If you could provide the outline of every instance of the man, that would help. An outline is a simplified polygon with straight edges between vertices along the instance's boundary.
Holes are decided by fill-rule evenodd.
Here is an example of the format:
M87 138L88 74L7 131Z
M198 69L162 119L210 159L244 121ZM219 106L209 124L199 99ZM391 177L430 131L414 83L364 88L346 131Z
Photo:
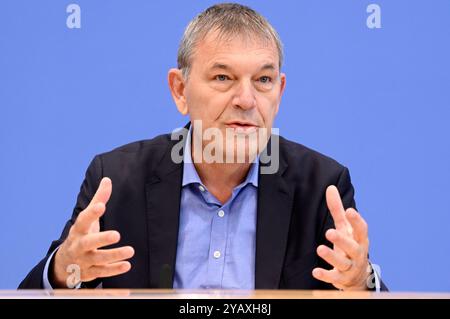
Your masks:
M365 290L380 284L368 261L368 236L366 223L355 209L354 192L347 169L333 160L303 146L272 134L272 127L286 84L286 76L281 71L283 54L280 40L276 32L264 18L250 8L236 4L219 4L209 8L194 19L186 28L178 53L178 68L169 70L168 77L169 86L178 110L184 115L189 115L191 121L182 132L182 144L165 134L151 140L132 143L95 157L88 169L72 217L66 225L60 239L52 243L47 256L31 271L19 288L103 287L144 288L172 287L179 288L290 289L320 289ZM208 142L214 135L216 143L213 152ZM176 155L181 144L180 161ZM269 162L264 154L270 150Z

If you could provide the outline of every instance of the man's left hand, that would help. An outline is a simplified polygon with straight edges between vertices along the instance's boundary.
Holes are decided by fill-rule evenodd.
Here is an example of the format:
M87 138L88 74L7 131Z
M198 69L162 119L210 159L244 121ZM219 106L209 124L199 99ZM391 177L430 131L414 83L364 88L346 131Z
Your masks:
M336 229L329 229L325 235L328 240L333 243L333 250L325 245L320 245L317 249L318 255L335 268L331 270L326 270L322 268L315 268L312 273L316 279L332 284L338 289L347 290L367 290L367 280L370 274L370 265L368 259L368 252L369 244L367 223L356 210L352 208L344 209L338 190L335 186L329 186L326 191L326 198L327 204L335 224Z

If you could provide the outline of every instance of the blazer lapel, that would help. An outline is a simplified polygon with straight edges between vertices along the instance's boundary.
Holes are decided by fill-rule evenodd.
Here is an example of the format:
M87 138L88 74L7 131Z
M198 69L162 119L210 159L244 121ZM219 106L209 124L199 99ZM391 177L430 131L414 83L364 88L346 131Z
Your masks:
M288 185L283 178L283 174L287 167L287 164L282 156L282 151L280 148L280 163L279 170L273 174L261 174L261 170L259 177L257 218L255 267L255 289L277 289L279 285L288 237L293 200L291 192ZM270 140L267 146L270 147Z
M171 142L168 146L166 151L156 170L151 176L146 186L147 208L147 222L149 246L149 267L150 287L155 288L172 288L175 265L178 235L182 176L182 163L174 163L171 158L171 150L175 142Z

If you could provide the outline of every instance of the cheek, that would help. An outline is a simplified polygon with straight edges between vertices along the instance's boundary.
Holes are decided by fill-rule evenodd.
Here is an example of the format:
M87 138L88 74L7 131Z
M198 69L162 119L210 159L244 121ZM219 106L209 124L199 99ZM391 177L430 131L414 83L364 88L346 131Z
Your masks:
M264 122L267 127L272 126L272 124L276 115L278 105L278 101L276 97L269 96L265 96L260 99L260 100L258 104L259 106L259 112L263 118Z
M195 91L189 93L191 94L186 94L186 99L188 106L190 115L192 119L201 119L206 123L210 123L216 120L222 114L228 103L229 98L226 94L215 91L213 92L206 87L199 86Z

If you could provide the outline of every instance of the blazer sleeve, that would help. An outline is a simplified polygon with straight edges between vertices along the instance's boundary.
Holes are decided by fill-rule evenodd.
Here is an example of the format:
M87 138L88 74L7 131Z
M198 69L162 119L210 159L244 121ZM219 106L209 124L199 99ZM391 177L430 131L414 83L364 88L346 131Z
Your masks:
M93 197L98 187L103 174L101 158L100 156L96 156L91 162L86 172L84 180L81 186L73 213L70 219L67 221L59 239L52 242L45 257L33 268L19 285L18 289L44 289L43 282L43 272L47 261L53 251L61 245L66 238L79 213L86 208Z

